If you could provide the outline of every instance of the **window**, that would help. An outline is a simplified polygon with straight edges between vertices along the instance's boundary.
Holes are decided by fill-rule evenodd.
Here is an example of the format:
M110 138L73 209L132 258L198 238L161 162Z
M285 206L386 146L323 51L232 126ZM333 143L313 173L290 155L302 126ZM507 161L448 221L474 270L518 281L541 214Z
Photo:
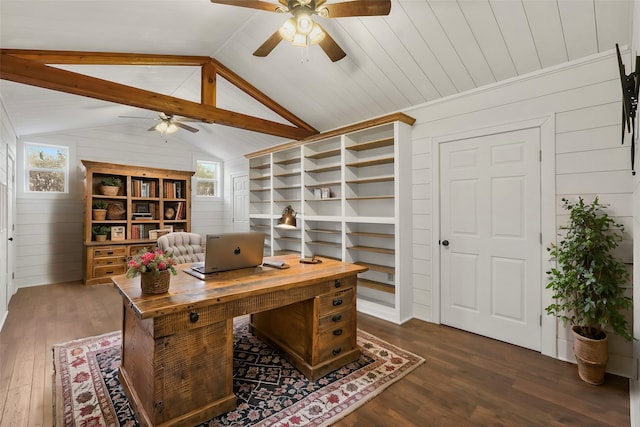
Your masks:
M68 193L68 175L69 153L68 147L39 144L25 143L25 191L32 193Z
M219 186L220 180L220 163L216 162L202 161L198 160L196 166L195 181L196 179L195 192L196 196L213 197L220 197L220 190Z

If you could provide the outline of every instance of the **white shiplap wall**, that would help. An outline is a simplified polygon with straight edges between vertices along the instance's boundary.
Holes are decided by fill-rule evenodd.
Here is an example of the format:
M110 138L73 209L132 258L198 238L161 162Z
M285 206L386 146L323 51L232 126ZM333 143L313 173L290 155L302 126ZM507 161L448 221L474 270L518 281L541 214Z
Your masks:
M188 144L179 141L179 136L172 136L165 140L159 133L151 132L148 137L132 139L125 131L106 128L69 131L62 133L27 137L24 141L67 146L71 147L71 155L70 194L66 196L39 196L27 195L22 191L23 179L18 179L16 215L16 286L21 287L77 280L82 280L82 243L84 178L81 160L88 160L180 170L194 170L196 159L215 161L219 160L209 154L198 151ZM194 197L192 205L192 231L201 234L222 232L230 218L228 203L223 198L211 200ZM22 141L19 142L18 165L22 160Z
M405 111L417 119L413 128L412 143L413 154L414 264L414 316L423 320L439 322L437 302L432 300L440 285L431 278L436 277L433 252L438 250L438 225L433 223L434 198L438 197L438 189L430 187L434 180L432 165L436 159L432 159L434 138L467 130L480 129L542 116L555 116L555 166L556 224L562 224L564 213L560 207L562 197L582 196L590 201L597 193L603 202L611 204L610 213L625 225L627 237L618 254L631 264L632 202L632 179L629 167L629 137L624 147L620 145L620 129L621 93L615 51L605 53L487 87L412 108ZM631 345L614 335L611 339L610 371L629 376L631 367ZM557 336L557 358L574 360L571 344L564 328L559 326ZM627 52L624 63L630 63L630 56ZM540 288L543 293L545 283L540 283Z

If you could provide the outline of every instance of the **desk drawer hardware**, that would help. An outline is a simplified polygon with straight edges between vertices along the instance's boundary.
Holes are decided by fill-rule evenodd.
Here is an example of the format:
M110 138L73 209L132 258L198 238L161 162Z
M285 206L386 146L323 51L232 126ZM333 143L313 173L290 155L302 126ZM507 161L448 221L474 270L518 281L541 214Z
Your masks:
M331 320L334 322L340 322L338 321L342 320L342 316L341 314L337 314L337 315L332 316Z
M339 306L342 305L343 301L342 298L337 298L335 299L334 299L332 303L334 307L335 306Z
M199 314L196 312L191 312L189 315L190 322L192 323L196 323L199 319Z
M338 279L336 279L334 283L335 288L340 288L341 286L341 281Z
M332 350L332 352L334 356L340 354L342 350L342 348L341 347L337 347Z
M342 329L336 329L338 330L334 330L333 333L334 336L338 336L342 335L343 331Z

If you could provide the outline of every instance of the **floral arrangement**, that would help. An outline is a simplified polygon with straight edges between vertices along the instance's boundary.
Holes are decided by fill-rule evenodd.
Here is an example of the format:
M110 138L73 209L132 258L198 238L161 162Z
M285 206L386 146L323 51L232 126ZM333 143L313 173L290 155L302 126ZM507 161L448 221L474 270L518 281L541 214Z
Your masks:
M131 278L135 277L142 273L151 272L158 274L162 271L169 270L174 275L178 274L174 266L178 263L172 258L172 253L166 253L159 249L154 250L143 250L129 260L127 265L128 269L126 273L126 277Z

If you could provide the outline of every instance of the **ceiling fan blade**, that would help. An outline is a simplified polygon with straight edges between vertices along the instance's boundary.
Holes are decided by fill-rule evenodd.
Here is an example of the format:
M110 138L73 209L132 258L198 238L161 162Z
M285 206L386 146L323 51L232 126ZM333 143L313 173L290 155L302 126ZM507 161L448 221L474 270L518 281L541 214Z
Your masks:
M242 7L255 9L267 11L272 12L276 12L276 9L283 6L272 3L262 1L258 0L209 0L215 4L221 4Z
M389 15L391 8L391 0L362 0L360 1L352 1L328 4L322 6L327 8L329 12L328 18L334 18L360 16L372 16Z
M342 49L329 34L325 29L321 27L322 31L326 34L322 41L319 42L319 44L322 49L333 62L335 62L345 57L346 53Z
M277 30L252 54L255 56L261 57L265 57L281 42L282 38L278 30Z
M177 126L190 132L195 133L199 131L199 129L195 128L185 124L178 121L174 121L173 124Z

